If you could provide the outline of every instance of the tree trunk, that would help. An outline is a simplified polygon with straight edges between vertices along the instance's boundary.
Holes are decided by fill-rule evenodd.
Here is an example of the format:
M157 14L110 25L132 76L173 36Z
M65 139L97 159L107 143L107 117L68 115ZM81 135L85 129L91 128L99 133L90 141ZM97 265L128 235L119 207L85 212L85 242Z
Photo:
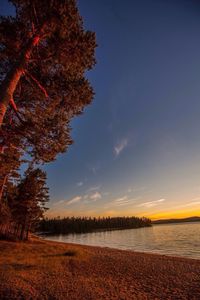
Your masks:
M21 228L20 239L20 240L24 240L25 232L25 224L23 224Z
M0 127L2 126L3 122L4 116L8 107L9 103L12 98L18 83L25 70L25 67L30 58L32 50L39 42L40 40L40 34L37 34L31 39L29 41L19 57L18 61L8 73L1 85L0 90Z
M30 228L29 227L31 226L28 226L26 230L26 235L25 240L28 240L29 238L29 234Z
M3 195L4 188L7 180L7 177L9 176L5 175L1 186L0 187L0 202L1 204L1 200Z

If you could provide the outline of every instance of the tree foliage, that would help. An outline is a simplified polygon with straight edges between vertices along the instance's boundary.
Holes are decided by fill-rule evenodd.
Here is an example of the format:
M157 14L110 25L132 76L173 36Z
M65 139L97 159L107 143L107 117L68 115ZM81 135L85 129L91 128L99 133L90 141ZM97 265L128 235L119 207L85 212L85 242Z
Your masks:
M15 235L16 238L27 239L28 235L28 232L33 230L43 216L46 209L46 204L49 199L48 189L46 186L46 173L38 168L36 169L30 168L26 171L24 176L18 184L9 183L8 185L0 206L3 220L0 224L0 229L5 228L7 235Z
M12 181L16 177L24 156L28 157L32 165L50 162L56 159L57 154L65 152L72 141L70 134L70 122L73 117L82 113L86 105L90 104L94 95L92 87L84 74L96 64L94 54L96 45L95 34L84 29L83 21L78 11L75 0L51 0L47 1L35 0L31 1L23 0L9 0L16 8L16 16L0 16L0 23L0 203L6 217L9 204L5 209L5 204L1 203L1 198L6 196L12 204L13 194L10 187L13 183L13 190L17 187L18 195L23 198L23 194L19 191L26 186L28 179L23 179L20 186ZM18 207L25 202L15 198ZM18 209L12 210L12 217L15 211L20 214ZM28 178L32 178L29 173Z
M21 226L21 239L27 236L28 231L34 228L38 221L42 218L44 213L46 210L45 206L49 199L48 190L46 186L46 176L45 172L39 169L30 169L25 172L25 176L22 180L17 187L17 191L15 197L9 201L9 205L11 209L12 215L16 223Z
M83 24L74 0L28 1L10 0L16 6L16 17L1 17L0 22L0 79L1 83L0 94L0 110L2 103L5 104L5 92L8 97L6 104L7 111L3 129L8 131L11 126L14 134L20 135L25 149L37 160L47 162L53 160L58 153L66 151L68 145L72 143L70 136L70 120L76 115L82 113L85 106L90 103L93 97L93 91L88 81L85 77L85 71L91 69L95 63L94 52L96 45L94 32L84 31ZM6 144L5 138L0 144ZM32 42L36 39L37 43ZM9 124L12 119L12 125Z

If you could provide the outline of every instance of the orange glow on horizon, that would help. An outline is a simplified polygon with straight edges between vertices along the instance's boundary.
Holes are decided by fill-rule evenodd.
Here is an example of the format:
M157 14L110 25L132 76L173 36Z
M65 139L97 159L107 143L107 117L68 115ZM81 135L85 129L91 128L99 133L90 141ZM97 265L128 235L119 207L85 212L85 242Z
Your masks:
M147 217L153 220L165 219L169 219L178 218L176 219L198 216L200 217L200 210L187 211L181 210L183 211L178 211L176 212L172 211L168 212L164 212L155 214L148 215Z
M190 210L184 211L186 210L172 211L165 212L153 213L149 214L148 212L136 214L124 213L123 211L121 214L118 212L111 211L104 213L93 212L92 214L87 212L79 214L80 213L64 213L61 209L61 211L50 211L46 213L46 217L51 218L55 218L59 216L62 218L63 217L67 217L67 216L71 217L73 216L78 217L82 216L89 217L109 217L107 216L114 217L127 216L146 217L152 219L150 220L169 219L178 218L176 219L198 216L200 217L200 209L198 210Z

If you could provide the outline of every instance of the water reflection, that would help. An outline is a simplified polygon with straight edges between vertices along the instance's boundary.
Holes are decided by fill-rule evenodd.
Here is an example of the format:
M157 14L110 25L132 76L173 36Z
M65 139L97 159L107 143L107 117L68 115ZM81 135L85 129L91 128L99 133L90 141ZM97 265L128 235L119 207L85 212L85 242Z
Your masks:
M175 224L155 225L151 227L137 229L121 230L98 232L88 233L82 234L58 235L47 237L46 238L57 241L80 244L115 248L133 250L133 251L148 252L176 256L180 256L200 259L200 223L184 223L180 224Z

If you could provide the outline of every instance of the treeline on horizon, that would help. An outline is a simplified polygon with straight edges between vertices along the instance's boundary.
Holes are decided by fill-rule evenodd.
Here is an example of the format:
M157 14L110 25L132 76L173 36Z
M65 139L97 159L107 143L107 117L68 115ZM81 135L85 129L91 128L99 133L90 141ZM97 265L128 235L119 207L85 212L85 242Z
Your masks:
M126 229L146 227L151 226L151 220L147 218L143 217L142 218L136 217L100 217L96 218L88 217L69 217L61 218L57 217L59 218L54 218L50 219L46 218L41 221L38 229L40 232L48 234L62 234L79 233L83 233L95 231L121 229Z
M164 219L152 221L152 224L163 224L178 223L196 222L200 222L200 217L196 216L192 217L191 217L176 219L177 218L171 219Z

